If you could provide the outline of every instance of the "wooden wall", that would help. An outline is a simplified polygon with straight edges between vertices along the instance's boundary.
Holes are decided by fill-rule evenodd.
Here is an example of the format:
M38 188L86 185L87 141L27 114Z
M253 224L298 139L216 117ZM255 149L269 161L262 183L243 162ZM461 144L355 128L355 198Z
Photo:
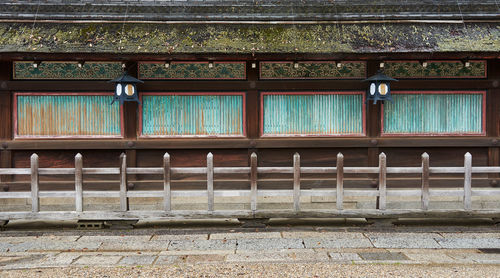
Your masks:
M334 166L338 151L345 155L345 166L377 166L379 152L385 152L388 157L388 166L420 166L420 156L424 151L430 154L431 166L462 166L464 152L472 152L474 165L500 165L500 146L498 141L500 133L500 60L485 56L476 57L488 60L488 77L483 79L452 79L402 80L393 84L392 90L486 90L486 136L453 136L425 137L397 136L381 137L381 104L366 104L366 136L356 137L260 138L260 92L287 91L337 91L341 90L364 91L367 85L359 80L259 80L258 68L252 68L251 63L260 58L240 56L214 57L221 60L247 60L247 80L177 81L148 80L138 87L139 92L173 92L177 91L246 92L246 138L188 138L156 139L138 138L138 106L134 103L125 103L124 108L124 139L13 139L13 92L44 92L113 91L113 85L103 81L60 81L54 80L32 81L12 80L12 60L29 59L21 54L1 55L0 70L0 167L29 167L29 157L34 151L40 155L40 167L72 167L74 154L82 152L84 167L118 167L119 154L124 151L128 156L128 165L141 167L160 166L163 154L168 151L172 158L172 166L206 166L206 153L213 152L215 166L248 166L251 152L257 152L260 166L291 166L293 153L301 153L301 165L306 166ZM137 61L165 59L164 57L146 56L103 56L97 55L79 55L78 60L111 60L126 61L132 75L136 75ZM130 188L135 189L160 188L159 177L137 177L131 179ZM89 189L118 189L118 177L107 177L104 181L96 177L84 186ZM49 177L57 182L42 182L42 189L55 189L72 188L72 177ZM374 55L359 57L344 57L345 60L363 60L367 62L367 76L374 75L382 58ZM0 190L28 190L29 186L20 180L14 181L7 177L1 177ZM187 181L173 184L173 188L203 188L202 177L178 177ZM244 177L231 177L229 181L216 183L216 188L246 187L250 185L240 180ZM347 181L345 186L373 186L377 183L374 177L367 175L364 181ZM475 184L496 186L498 176L482 176ZM262 183L263 187L288 187L292 182L273 182L273 177L261 177L270 179ZM417 178L412 181L394 180L389 182L389 186L419 186ZM333 185L333 181L305 182L304 187L327 187ZM65 55L47 54L36 58L50 60L67 60L72 57ZM205 60L208 58L185 55L171 58L186 60ZM418 55L407 54L407 56L383 57L384 60L397 59L415 59ZM333 60L339 57L313 57L301 56L305 60ZM453 181L435 180L431 186L454 185ZM283 60L290 58L282 55L275 58ZM440 58L454 59L453 55Z

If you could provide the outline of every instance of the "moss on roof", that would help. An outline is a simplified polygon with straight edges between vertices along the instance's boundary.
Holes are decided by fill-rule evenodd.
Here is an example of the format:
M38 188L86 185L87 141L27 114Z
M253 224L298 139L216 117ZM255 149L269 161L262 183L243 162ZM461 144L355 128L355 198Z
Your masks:
M113 53L245 53L330 53L334 52L355 53L396 52L441 52L500 51L500 26L495 23L469 23L465 26L461 24L403 24L399 23L347 24L175 24L128 24L56 23L36 23L33 28L33 23L0 23L0 52L8 52Z

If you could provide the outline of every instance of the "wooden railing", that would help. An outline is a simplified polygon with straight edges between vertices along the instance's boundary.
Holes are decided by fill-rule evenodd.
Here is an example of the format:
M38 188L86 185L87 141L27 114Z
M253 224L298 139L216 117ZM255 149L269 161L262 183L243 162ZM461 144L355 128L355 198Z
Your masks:
M344 155L338 153L335 167L301 167L300 162L300 155L296 153L293 157L293 167L258 167L256 153L251 154L249 167L214 167L213 155L208 153L206 167L171 167L169 153L164 154L162 167L127 167L125 154L120 155L120 168L83 168L82 154L75 155L75 168L39 168L39 159L36 153L31 155L31 168L0 168L0 175L31 175L31 192L0 192L0 198L31 198L32 210L27 212L11 211L0 211L0 220L27 219L90 220L163 219L176 218L262 218L283 217L287 218L300 217L352 217L375 218L424 217L483 217L500 218L500 208L472 210L472 196L490 196L500 203L500 188L472 188L472 174L500 174L500 167L472 167L472 154L466 153L464 157L464 167L430 167L429 155L423 153L421 167L388 167L385 153L379 154L379 167L344 167ZM39 175L75 175L75 191L39 191ZM120 175L120 191L92 191L83 189L84 175ZM127 187L127 176L142 174L163 175L163 190L129 191ZM259 176L263 174L293 174L293 190L259 190ZM250 190L214 190L214 175L247 174ZM172 176L177 174L198 175L206 175L206 190L171 190ZM336 187L329 189L301 189L301 174L336 174ZM84 197L110 197L120 198L120 211L84 211ZM378 188L356 189L344 188L344 174L378 174ZM421 174L421 188L395 189L387 188L387 174ZM75 211L40 211L40 197L73 197L75 201ZM463 188L449 188L431 189L430 178L431 174L463 174ZM214 210L214 197L244 197L249 197L250 210ZM172 210L172 197L206 197L207 201L207 210ZM286 196L293 197L292 209L270 210L259 208L258 198L264 196ZM301 209L300 196L330 196L335 198L337 204L330 209ZM136 197L163 197L163 210L129 210L129 198ZM430 197L448 196L463 197L463 209L429 209ZM419 209L387 209L387 197L420 197L421 204ZM377 197L377 207L373 209L344 209L344 197Z

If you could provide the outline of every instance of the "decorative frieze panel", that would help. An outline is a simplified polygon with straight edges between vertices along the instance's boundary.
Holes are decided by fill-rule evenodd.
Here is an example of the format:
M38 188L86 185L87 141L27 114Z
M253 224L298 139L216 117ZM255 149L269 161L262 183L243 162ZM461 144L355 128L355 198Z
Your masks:
M385 62L384 70L385 74L394 78L408 79L427 78L485 78L487 75L487 63L483 60L474 60L467 63L460 61L428 61L424 62L414 61L393 61Z
M392 92L393 103L386 101L383 106L382 119L382 135L389 135L485 135L485 102L486 96L485 92L472 92L468 91L456 92L445 92L441 91L433 92L396 92Z
M242 80L246 79L246 62L177 62L178 61L169 63L163 62L140 62L138 66L139 75L139 79L193 79L208 80L212 79L217 80L229 80L233 79Z
M245 108L244 110L245 97L244 93L144 93L142 96L141 117L140 121L141 125L141 134L145 137L202 137L217 136L222 137L245 136Z
M260 62L260 78L263 79L362 79L366 77L366 63L361 61L342 61L340 64L332 61L314 61L312 62Z
M261 134L264 136L361 136L365 133L364 110L364 94L360 92L308 92L304 93L262 93L261 108L262 113L261 118Z
M85 62L79 66L78 62L72 61L63 62L61 61L46 61L36 64L34 62L20 61L15 61L13 67L13 78L17 79L50 80L107 80L115 78L123 74L122 63L118 62Z
M122 126L120 104L110 105L113 96L106 93L87 93L83 94L65 93L16 93L14 96L14 115L15 121L14 125L16 138L101 138L105 137L116 138L122 137Z

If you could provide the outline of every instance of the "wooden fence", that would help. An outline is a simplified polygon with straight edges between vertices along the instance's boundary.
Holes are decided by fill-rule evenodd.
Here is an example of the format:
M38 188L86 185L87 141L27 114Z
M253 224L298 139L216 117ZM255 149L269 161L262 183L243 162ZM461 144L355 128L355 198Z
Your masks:
M83 168L82 155L75 155L75 168L39 168L39 160L37 154L31 155L31 168L0 168L0 175L31 175L31 192L0 192L0 198L31 198L32 211L0 211L0 220L31 219L84 220L120 220L190 218L294 218L305 217L324 218L347 217L373 218L446 217L450 218L477 217L500 218L500 208L486 209L472 209L472 196L490 196L500 203L500 188L472 188L472 174L500 174L500 167L472 167L472 154L466 153L464 157L464 167L430 167L429 156L425 153L421 156L422 162L421 167L387 167L387 159L384 153L379 154L379 167L344 167L344 155L338 153L335 167L301 167L300 162L300 155L296 153L293 157L293 167L258 167L256 153L251 154L249 167L214 167L213 155L208 153L206 167L171 167L169 154L165 153L163 160L163 167L151 167L147 168L127 167L125 154L120 155L120 168ZM39 191L39 175L75 175L75 191ZM112 175L120 176L120 191L91 191L83 189L84 175ZM149 191L127 190L127 175L154 174L163 176L163 190ZM214 190L214 176L225 174L247 174L250 190ZM260 174L293 174L293 188L289 190L258 190ZM171 177L176 174L206 175L206 190L171 190ZM336 174L336 185L329 189L301 189L301 174ZM421 188L401 189L387 189L387 174L421 174ZM84 197L109 197L120 198L120 211L84 211ZM358 189L344 188L344 174L378 174L378 188ZM75 199L75 211L40 211L40 197L71 197ZM431 174L463 174L463 188L431 189L430 178ZM250 210L214 210L214 197L249 197ZM207 197L207 210L172 210L172 197L201 197ZM290 209L273 210L259 209L258 196L285 196L294 197ZM129 197L161 197L163 201L163 210L129 210ZM300 200L301 196L330 196L336 199L336 204L330 209L302 209ZM430 197L448 196L463 197L463 209L429 209ZM421 204L419 209L387 209L387 197L420 197ZM344 209L344 199L346 197L377 197L377 207L373 209Z

